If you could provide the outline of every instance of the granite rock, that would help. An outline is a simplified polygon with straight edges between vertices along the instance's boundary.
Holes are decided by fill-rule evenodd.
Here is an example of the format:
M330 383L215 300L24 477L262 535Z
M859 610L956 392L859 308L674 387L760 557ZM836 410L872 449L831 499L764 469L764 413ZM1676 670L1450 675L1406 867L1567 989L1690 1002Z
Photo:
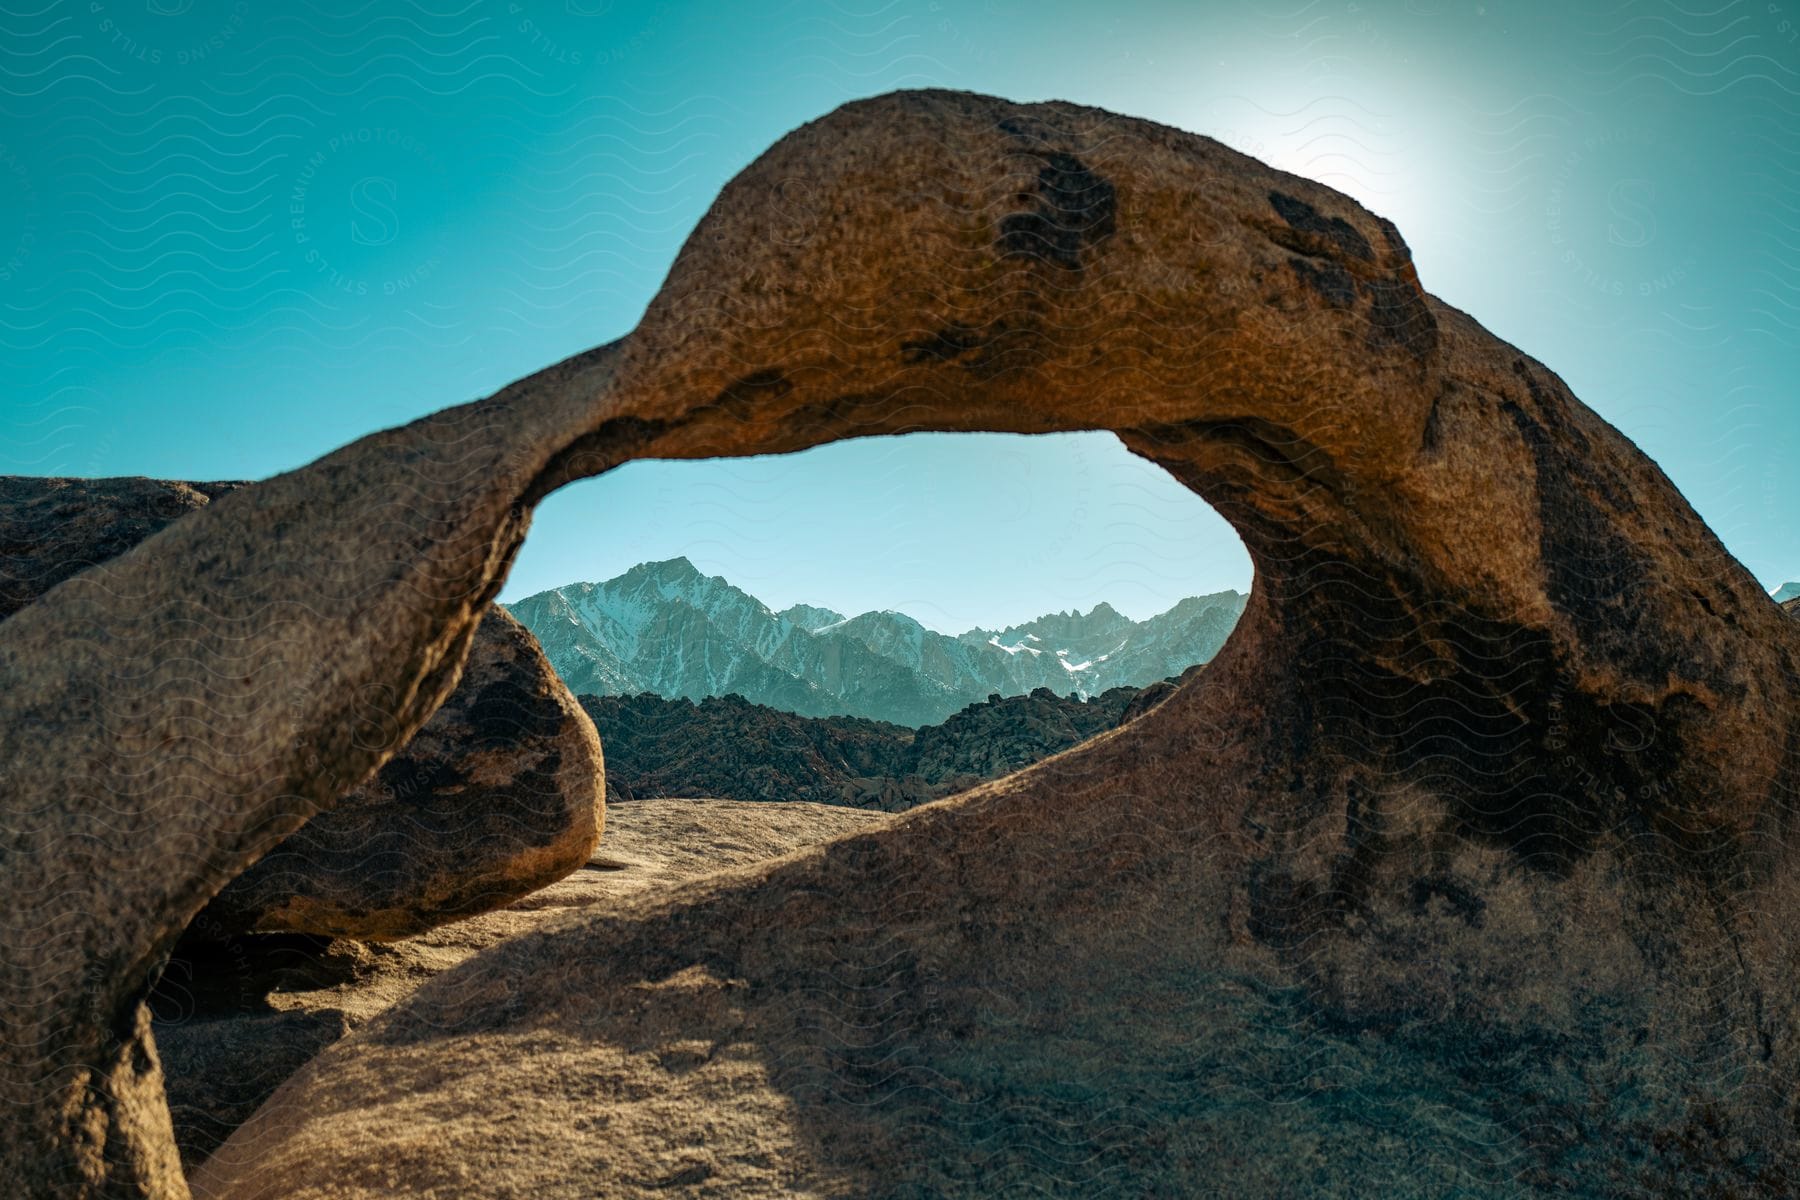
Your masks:
M1397 229L1342 196L1196 136L1093 109L930 91L861 100L789 134L724 188L631 334L473 404L361 441L301 470L221 499L0 624L0 763L33 762L6 780L0 1002L21 1015L0 1046L5 1165L35 1193L180 1195L154 1050L138 1000L166 944L220 883L394 752L443 699L538 498L632 458L775 454L852 436L917 431L1110 429L1214 505L1240 532L1258 572L1248 608L1220 657L1150 712L1066 754L837 841L526 933L469 960L318 1056L224 1144L192 1182L200 1195L589 1194L1134 1194L1493 1195L1779 1194L1796 1170L1800 904L1792 829L1800 798L1800 634L1649 460L1538 363L1423 291Z

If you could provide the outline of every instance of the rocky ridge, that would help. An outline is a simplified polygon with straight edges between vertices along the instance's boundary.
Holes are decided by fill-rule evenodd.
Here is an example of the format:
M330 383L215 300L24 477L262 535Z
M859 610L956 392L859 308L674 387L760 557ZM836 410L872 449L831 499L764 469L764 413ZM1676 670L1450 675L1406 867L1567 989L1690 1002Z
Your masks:
M1044 687L1015 697L991 696L936 725L914 729L852 717L809 718L751 703L740 696L668 700L647 693L632 697L579 697L606 745L608 803L642 798L707 797L767 801L800 800L895 812L994 779L1068 749L1144 710L1145 689L1121 687L1087 699L1059 696Z
M1087 613L1057 613L1002 630L975 629L954 637L933 632L902 612L869 612L848 618L830 610L797 604L779 614L719 576L705 576L685 558L640 565L607 582L573 584L533 595L509 607L537 636L558 672L577 694L632 695L644 692L694 700L730 694L807 717L854 716L909 726L935 724L991 694L1022 695L1043 687L1060 695L1091 696L1118 686L1144 686L1209 660L1224 643L1243 608L1244 597L1234 591L1184 599L1169 610L1137 623L1103 603Z

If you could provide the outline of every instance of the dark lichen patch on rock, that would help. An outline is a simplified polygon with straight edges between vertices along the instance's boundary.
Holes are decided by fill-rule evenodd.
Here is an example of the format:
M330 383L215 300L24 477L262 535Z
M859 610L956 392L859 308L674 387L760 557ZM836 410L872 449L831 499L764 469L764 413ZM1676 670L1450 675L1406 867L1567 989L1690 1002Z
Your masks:
M1540 523L1538 541L1550 602L1569 619L1581 641L1644 685L1659 688L1678 677L1716 691L1728 689L1727 665L1701 643L1677 636L1650 601L1658 566L1644 548L1625 535L1620 519L1635 514L1638 503L1596 463L1588 438L1566 413L1567 399L1542 384L1520 359L1512 369L1526 383L1530 408L1516 399L1503 399L1498 408L1517 431L1533 461ZM1728 603L1722 594L1710 603L1723 610Z
M1302 256L1287 260L1299 281L1334 308L1349 309L1361 296L1368 304L1367 344L1378 349L1391 345L1401 347L1422 360L1435 350L1440 331L1418 281L1409 249L1390 222L1377 219L1387 251L1381 259L1366 237L1342 217L1325 217L1309 203L1274 189L1267 195L1282 224L1255 216L1249 223L1281 246Z
M1316 254L1323 250L1335 249L1336 255L1367 262L1374 262L1374 250L1362 233L1341 217L1326 218L1311 204L1277 190L1268 192L1269 203L1291 230L1302 236L1300 245L1315 248L1309 251Z
M1481 928L1488 903L1473 886L1447 873L1439 873L1415 879L1410 888L1410 900L1415 910L1423 911L1436 900L1448 906L1448 910L1472 928Z
M318 815L224 887L194 922L216 936L281 931L374 939L402 937L500 906L559 879L584 863L599 835L604 789L599 748L591 723L554 674L528 631L500 609L482 623L460 687L409 744L334 808Z
M1405 348L1418 358L1424 359L1437 349L1439 334L1437 322L1415 281L1400 277L1389 276L1363 281L1359 286L1370 299L1370 343L1376 346L1391 344Z
M1019 193L1016 201L1027 210L1011 213L1001 219L998 243L1002 258L1026 258L1074 271L1082 267L1082 252L1115 232L1117 200L1114 184L1073 154L1050 148L1044 135L1002 122L1001 129L1032 147L1024 152L1042 160L1032 190Z
M1317 263L1301 258L1290 258L1289 264L1301 282L1336 308L1349 308L1355 303L1357 295L1357 280L1347 269L1334 262Z
M502 749L539 739L553 739L566 727L567 713L552 690L544 686L542 681L507 675L485 683L465 710L472 744L484 749Z
M720 391L711 404L727 417L738 418L755 411L759 405L773 399L778 399L793 390L793 384L782 369L774 367L767 367L746 374L733 381Z

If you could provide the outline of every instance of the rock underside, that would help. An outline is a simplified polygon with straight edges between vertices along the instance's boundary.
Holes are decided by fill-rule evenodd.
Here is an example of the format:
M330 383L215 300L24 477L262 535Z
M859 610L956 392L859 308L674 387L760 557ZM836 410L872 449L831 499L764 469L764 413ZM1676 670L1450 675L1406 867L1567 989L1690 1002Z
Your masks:
M1195 136L1093 109L917 91L856 102L788 135L724 189L632 333L474 404L360 441L305 469L226 496L0 624L0 761L38 762L7 794L3 1003L31 1017L0 1042L0 1161L35 1194L181 1194L143 995L158 957L214 888L380 762L441 704L538 498L633 458L776 454L845 437L929 429L1021 432L1107 428L1211 502L1240 532L1256 566L1256 591L1220 657L1136 720L1035 767L810 849L545 923L448 970L310 1061L217 1150L191 1181L200 1196L527 1195L1370 1195L1785 1196L1800 1170L1800 903L1793 824L1800 800L1800 630L1725 550L1659 470L1546 369L1422 290L1398 231L1344 197ZM274 705L256 681L311 677L325 645L339 651L297 704Z

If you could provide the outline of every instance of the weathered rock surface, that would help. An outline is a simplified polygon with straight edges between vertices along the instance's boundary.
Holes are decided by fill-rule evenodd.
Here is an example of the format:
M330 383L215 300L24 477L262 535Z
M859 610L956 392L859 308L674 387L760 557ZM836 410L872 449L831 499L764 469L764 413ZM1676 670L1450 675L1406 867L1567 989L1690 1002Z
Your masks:
M511 902L576 870L587 861L599 837L603 807L600 750L591 724L553 673L528 631L498 606L490 606L479 628L459 687L413 740L372 779L297 831L214 898L189 928L189 938L225 939L250 930L287 930L320 935L384 938L404 936ZM291 1073L349 1028L336 1009L284 1011L244 996L249 951L239 945L190 955L182 982L165 981L165 992L193 990L213 998L207 1014L154 1025L167 1072L172 1118L183 1160L190 1164L212 1149ZM173 521L246 483L0 477L0 620L67 578L123 552ZM292 984L291 948L270 950L264 938L262 955L284 965L266 973ZM194 958L220 978L193 978Z
M285 931L378 940L405 936L511 902L559 879L585 864L601 836L605 801L601 747L590 719L557 678L529 631L502 609L490 605L478 629L457 689L398 755L329 810L313 818L226 886L199 915L194 928L206 934Z
M481 619L459 687L398 756L226 886L197 919L190 932L218 938L255 930L380 939L402 936L504 904L566 875L586 861L600 835L604 809L602 756L592 724L548 664L529 631L496 604ZM63 580L111 557L244 483L0 477L0 620Z
M0 476L0 620L8 617L58 583L95 564L114 558L176 519L205 506L212 498L247 485L239 482L194 483L133 477L96 479Z
M557 388L581 369L565 366L506 398L440 415L400 432L378 435L304 470L219 496L125 552L71 577L0 623L0 1024L0 1175L22 1195L186 1195L144 998L180 932L221 886L393 756L448 695L527 518L518 504L566 434L586 428L590 405Z
M610 812L605 847L581 869L505 908L389 943L370 944L283 935L251 935L212 943L182 942L151 999L154 1035L163 1061L175 1134L184 1165L191 1169L206 1157L284 1081L322 1049L468 956L570 911L617 904L648 889L671 886L702 874L780 856L795 849L874 827L880 815L802 803L760 803L711 800L647 800L619 805Z
M1800 631L1726 552L1659 470L1543 367L1422 291L1398 231L1341 196L1194 136L1092 109L920 91L851 104L785 138L724 189L630 336L470 406L374 437L206 509L0 625L0 763L42 746L34 775L9 781L1 885L8 1011L4 1151L29 1190L180 1194L155 1058L136 1000L161 948L215 886L390 752L437 704L538 497L630 458L772 453L877 432L1110 428L1212 502L1245 539L1257 589L1230 643L1202 675L1127 726L1016 775L815 849L545 925L463 963L319 1056L221 1147L193 1182L211 1196L467 1195L1132 1194L1507 1196L1782 1195L1799 1167L1800 910L1793 823L1800 806ZM341 651L302 704L266 705L268 679L312 681L323 645ZM164 650L197 609L176 568L197 564L212 626Z

